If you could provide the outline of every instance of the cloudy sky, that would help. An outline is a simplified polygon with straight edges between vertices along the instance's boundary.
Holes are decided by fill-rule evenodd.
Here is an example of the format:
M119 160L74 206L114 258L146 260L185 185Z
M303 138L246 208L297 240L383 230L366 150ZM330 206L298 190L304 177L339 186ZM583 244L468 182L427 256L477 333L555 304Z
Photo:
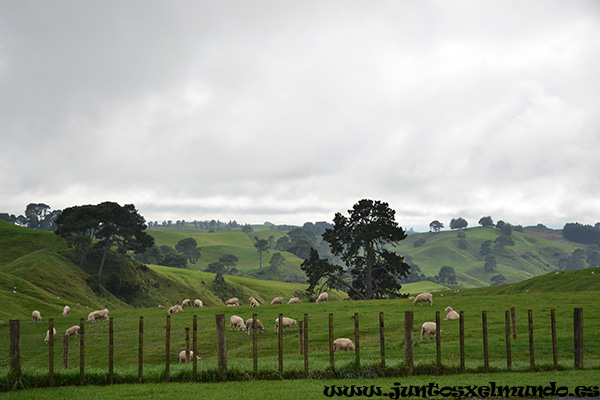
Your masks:
M217 219L251 223L301 224L306 221L331 221L336 212L344 212L363 197L390 203L401 226L425 231L434 218L448 226L451 217L464 217L472 227L485 214L514 224L562 227L566 222L600 222L600 1L400 1L303 0L299 1L33 1L0 1L0 212L22 215L28 203L46 203L53 209L111 201L134 204L147 221Z

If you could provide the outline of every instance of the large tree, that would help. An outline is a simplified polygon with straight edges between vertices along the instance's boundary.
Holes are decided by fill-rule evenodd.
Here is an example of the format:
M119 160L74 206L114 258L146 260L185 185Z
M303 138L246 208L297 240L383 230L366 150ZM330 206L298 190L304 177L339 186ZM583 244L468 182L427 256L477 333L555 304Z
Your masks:
M191 264L195 264L195 263L201 255L201 251L197 246L197 242L193 237L189 237L180 240L175 246L175 250L185 255L187 259Z
M400 280L407 275L410 269L409 265L405 263L403 257L387 249L406 238L405 231L395 222L395 211L385 202L364 199L355 204L349 212L349 218L336 212L333 228L326 229L322 238L328 243L333 254L340 257L347 269L326 265L326 261L317 258L312 251L309 258L301 265L309 277L309 284L314 284L319 274L311 274L311 269L324 271L319 276L329 283L328 287L334 287L334 284L346 286L350 291L350 296L354 298L367 299L380 298L397 292L401 288ZM352 278L351 284L346 283L342 278L342 272L349 272Z

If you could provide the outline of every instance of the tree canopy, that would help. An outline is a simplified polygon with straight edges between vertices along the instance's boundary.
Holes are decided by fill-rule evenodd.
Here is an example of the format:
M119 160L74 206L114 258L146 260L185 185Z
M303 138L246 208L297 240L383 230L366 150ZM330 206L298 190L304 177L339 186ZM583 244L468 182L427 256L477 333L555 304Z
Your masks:
M333 255L340 257L346 268L333 265L324 259L320 259L317 251L312 248L309 256L301 266L308 276L309 284L308 292L312 293L317 285L324 287L345 287L352 298L363 299L379 298L397 293L401 286L400 280L408 275L410 268L404 261L403 257L390 251L386 247L393 246L407 237L405 231L395 222L395 211L385 202L364 199L355 204L347 217L339 213L335 214L333 227L325 230L323 238L329 245ZM353 280L348 284L343 278L343 274L348 272Z

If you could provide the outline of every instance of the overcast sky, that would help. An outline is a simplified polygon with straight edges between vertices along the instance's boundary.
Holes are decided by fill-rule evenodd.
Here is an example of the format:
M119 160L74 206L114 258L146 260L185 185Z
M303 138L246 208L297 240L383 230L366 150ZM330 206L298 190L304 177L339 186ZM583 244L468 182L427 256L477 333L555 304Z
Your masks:
M434 218L448 226L451 218L463 217L474 227L481 216L523 225L544 224L557 227L575 221L590 224L600 221L600 1L420 1L278 1L33 1L0 1L0 211L20 215L29 203L46 203L53 209L111 201L134 204L147 221L210 219L248 223L302 224L307 221L331 221L336 212L345 212L363 197L390 203L401 226L423 231Z

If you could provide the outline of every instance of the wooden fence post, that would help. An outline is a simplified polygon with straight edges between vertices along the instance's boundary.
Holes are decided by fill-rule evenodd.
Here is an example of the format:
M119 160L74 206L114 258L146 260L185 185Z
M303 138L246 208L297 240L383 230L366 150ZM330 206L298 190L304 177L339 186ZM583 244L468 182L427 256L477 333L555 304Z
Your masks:
M333 315L331 312L329 315L329 351L330 365L333 369L334 365L334 360L333 343L334 339L333 337L334 333L333 328Z
M487 317L487 315L486 311L482 311L482 318L483 340L484 362L484 368L485 372L489 372L489 363L488 342Z
M552 342L553 360L554 370L558 370L558 363L557 342L556 321L555 313L555 309L551 309L551 322Z
M80 320L80 385L84 385L85 381L84 379L85 377L85 329L84 320L82 317Z
M303 321L298 321L298 348L299 354L303 354Z
M199 355L198 351L197 342L197 315L194 315L193 318L193 346L192 344L193 350L193 381L196 382L197 380L197 360Z
M227 352L226 337L225 318L225 314L215 314L216 321L216 325L218 362L218 367L220 371L225 376L227 372Z
M583 308L575 308L574 311L574 364L576 369L584 369L583 350Z
M511 339L510 316L510 310L506 310L505 313L505 329L506 347L507 363L507 367L508 371L512 371L512 364L511 343Z
M441 365L441 339L440 330L441 332L440 325L440 312L436 310L436 369L438 374L440 373Z
M138 382L141 383L143 382L143 335L144 331L143 316L139 316L139 334L138 357Z
M283 338L284 328L285 330L283 323L283 316L280 312L279 314L279 318L278 341L278 366L279 374L283 376Z
M51 388L54 384L54 331L53 318L49 318L48 323L49 329L48 327L49 339L49 382Z
M532 310L528 310L528 325L529 341L530 363L530 368L535 371L535 366L534 345L534 341L533 320L533 312Z
M405 360L405 364L408 368L408 373L412 375L414 363L413 354L413 349L414 327L413 328L414 320L414 316L413 311L405 311L404 328L404 342Z
M258 372L258 353L257 332L257 314L255 313L254 312L252 317L253 319L252 333L253 337L252 336L253 348L253 369L255 376Z
M383 312L380 312L379 316L380 338L380 346L381 360L381 364L382 368L385 368L385 346L384 325L384 316Z
M459 338L460 360L460 365L461 363L460 369L462 373L466 372L465 346L465 340L464 342L465 337L464 332L464 311L460 311L459 316L460 314L459 323Z
M184 345L186 361L190 360L190 355L191 357L190 350L190 328L185 326L184 330L185 334L184 339ZM192 358L196 358L196 354L191 353L193 354Z
M9 348L10 368L11 368L10 373L12 381L17 381L21 378L22 372L21 368L20 345L20 320L10 320L9 322L10 350Z
M171 324L171 320L170 315L166 315L166 321L165 344L165 379L168 383L170 379L170 346Z
M112 384L114 383L114 328L113 317L109 317L109 383Z
M304 365L304 369L305 375L308 375L309 366L308 359L308 314L304 314Z
M360 347L359 326L359 313L355 313L354 315L355 335L355 360L356 366L360 366Z
M65 334L63 338L63 369L68 369L69 359L69 335Z
M513 335L513 339L515 340L517 339L516 320L516 316L515 307L511 307L510 309L511 315L511 322Z

